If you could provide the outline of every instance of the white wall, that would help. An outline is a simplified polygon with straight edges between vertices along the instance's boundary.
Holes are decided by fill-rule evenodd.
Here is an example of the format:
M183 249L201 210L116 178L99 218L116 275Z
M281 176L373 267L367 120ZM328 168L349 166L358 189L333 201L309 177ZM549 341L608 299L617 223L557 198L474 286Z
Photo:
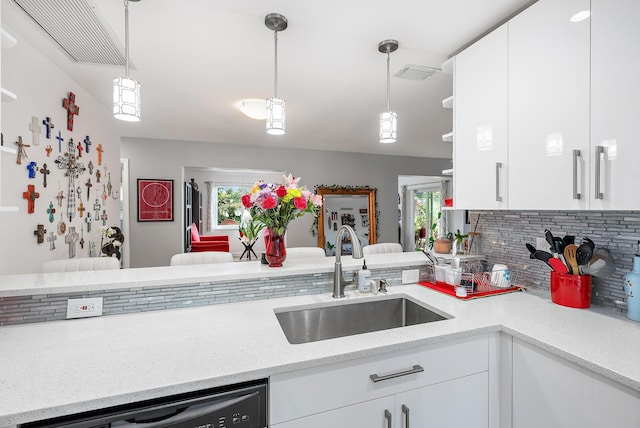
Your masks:
M68 194L67 179L54 162L58 155L58 142L54 137L60 130L64 139L63 153L69 137L77 143L89 135L92 143L89 154L83 153L81 160L86 166L91 159L97 168L96 146L100 142L104 150L103 164L107 164L114 190L119 190L120 174L120 139L118 127L107 106L111 100L97 100L70 78L11 28L7 28L19 41L14 48L2 51L2 85L18 95L17 101L2 104L2 129L5 147L16 147L14 143L21 135L25 144L31 144L31 133L28 128L33 115L41 120L48 115L55 125L50 141L46 139L43 125L40 145L26 148L29 160L23 160L23 165L16 165L16 156L2 153L1 184L2 206L19 206L19 212L0 212L0 228L2 239L0 247L0 274L32 273L38 272L42 263L49 260L67 258L69 254L68 245L64 243L64 236L57 235L56 250L50 251L49 243L37 244L34 232L38 224L44 224L47 231L55 231L60 218L60 212L65 212L65 204L60 208L55 197L59 190L64 190L64 196ZM73 132L66 130L66 111L62 106L62 99L68 96L69 91L75 92L80 114L75 117ZM47 178L48 186L43 188L42 174L38 173L34 179L28 178L26 167L30 160L37 162L39 169L45 162L50 172ZM34 184L40 196L35 203L35 214L27 214L27 201L22 198L28 184ZM106 226L119 226L119 201L110 198L105 205L109 219ZM93 222L92 233L84 232L85 248L76 247L76 257L88 257L88 241L99 241L95 233L102 222ZM98 188L94 171L90 205L86 200L86 183L89 171L80 176L79 183L82 190L82 202L92 207ZM46 211L51 200L56 210L54 223L49 223L49 216ZM77 214L71 223L80 234L80 219ZM49 143L53 148L50 158L46 156L45 148ZM105 174L102 184L107 183ZM105 82L109 87L112 82Z
M182 252L182 183L191 177L183 177L183 167L212 167L272 170L289 172L302 177L301 183L310 189L319 184L332 185L370 186L377 188L379 219L379 242L398 242L397 203L398 202L398 175L437 175L450 164L448 159L419 158L297 149L271 149L215 143L122 138L122 157L130 160L130 179L134 190L136 178L153 178L174 179L175 199L175 221L168 223L151 222L139 223L136 216L137 205L135 191L130 192L131 213L130 218L131 267L142 267L168 265L171 255ZM307 215L292 222L287 233L287 246L317 246L317 240L310 232L314 217ZM373 140L371 144L379 144Z

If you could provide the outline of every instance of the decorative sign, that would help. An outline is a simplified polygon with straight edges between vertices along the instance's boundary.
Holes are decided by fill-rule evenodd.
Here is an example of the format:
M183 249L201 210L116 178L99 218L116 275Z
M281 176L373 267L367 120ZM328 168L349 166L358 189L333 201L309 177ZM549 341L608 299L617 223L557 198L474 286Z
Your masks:
M137 179L137 185L138 207L138 221L173 221L173 180L151 179Z

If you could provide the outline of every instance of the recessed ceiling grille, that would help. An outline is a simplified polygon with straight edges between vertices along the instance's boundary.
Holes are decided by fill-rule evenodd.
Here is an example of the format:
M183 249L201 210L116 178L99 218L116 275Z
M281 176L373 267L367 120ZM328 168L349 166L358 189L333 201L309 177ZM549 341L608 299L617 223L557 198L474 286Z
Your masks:
M438 72L442 69L419 65L409 64L403 67L397 72L393 75L396 77L403 78L411 80L425 80L433 76L433 75Z
M121 66L125 65L124 54L112 30L99 15L93 0L13 0L39 27L53 39L74 62Z

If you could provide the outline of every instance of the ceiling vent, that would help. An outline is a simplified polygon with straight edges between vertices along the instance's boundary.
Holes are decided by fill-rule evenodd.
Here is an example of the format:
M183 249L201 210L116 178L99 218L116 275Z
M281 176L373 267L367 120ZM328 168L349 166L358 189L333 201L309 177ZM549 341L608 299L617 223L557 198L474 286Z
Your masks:
M58 0L54 1L32 0L13 0L45 33L49 35L74 62L120 66L125 66L125 60L120 43L116 38L113 31L100 16L93 0Z
M397 72L393 75L396 77L412 80L425 80L431 77L436 73L441 71L442 69L419 65L409 64L403 67Z

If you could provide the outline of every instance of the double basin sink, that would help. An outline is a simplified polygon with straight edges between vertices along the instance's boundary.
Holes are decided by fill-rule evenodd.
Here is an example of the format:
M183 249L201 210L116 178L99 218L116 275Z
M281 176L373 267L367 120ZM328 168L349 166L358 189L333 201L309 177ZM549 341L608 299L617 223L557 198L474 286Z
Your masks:
M380 297L361 301L309 306L293 308L275 308L275 314L288 341L292 344L299 344L377 331L445 320L453 317L445 314L436 312L409 298L400 296L389 298Z

